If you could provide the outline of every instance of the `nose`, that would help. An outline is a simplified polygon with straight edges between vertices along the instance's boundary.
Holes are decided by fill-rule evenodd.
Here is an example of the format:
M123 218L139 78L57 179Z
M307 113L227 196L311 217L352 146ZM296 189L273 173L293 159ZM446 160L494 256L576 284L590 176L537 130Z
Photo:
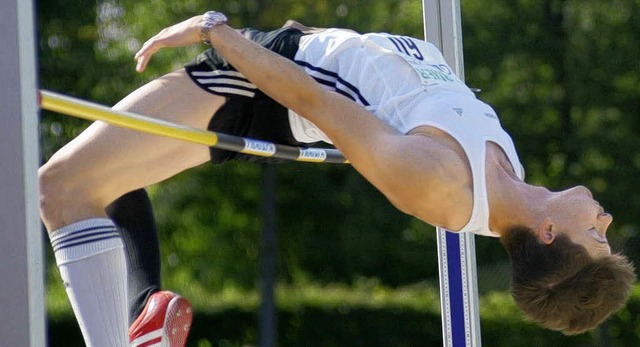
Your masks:
M608 227L613 221L613 217L611 214L607 213L600 213L597 218L600 224L601 222L602 226L602 230L603 230L605 235L606 235Z

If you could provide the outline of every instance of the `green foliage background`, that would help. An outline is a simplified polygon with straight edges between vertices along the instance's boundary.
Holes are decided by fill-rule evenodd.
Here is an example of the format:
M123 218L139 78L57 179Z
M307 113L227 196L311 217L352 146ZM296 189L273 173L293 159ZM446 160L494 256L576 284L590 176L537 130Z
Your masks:
M527 181L558 191L580 183L588 187L616 218L608 236L615 248L640 263L637 211L640 207L638 190L640 159L640 113L640 0L490 0L462 0L466 79L469 85L481 89L479 97L496 107L504 127L512 134L527 172ZM40 87L111 105L146 81L178 68L205 46L160 51L144 74L135 74L132 56L142 42L164 27L212 8L228 13L234 27L253 26L268 29L279 27L288 17L319 27L348 27L362 32L383 31L423 37L421 0L260 0L206 1L61 0L37 2ZM348 166L291 163L278 165L278 282L283 293L278 303L295 302L300 293L340 286L368 297L366 289L418 294L437 289L437 256L434 229L396 211L385 199ZM261 220L259 212L261 167L243 162L214 167L207 165L182 174L162 184L150 188L161 233L164 285L188 296L200 309L245 303L254 308ZM514 307L507 294L509 273L505 253L494 239L476 238L479 279L482 295L504 295L503 303L493 308L508 315ZM84 121L42 112L43 161L87 125ZM69 313L54 265L49 270L49 303L51 312ZM606 327L591 338L609 336L621 346L632 339ZM635 317L640 311L628 309L615 318ZM318 297L333 297L325 292Z

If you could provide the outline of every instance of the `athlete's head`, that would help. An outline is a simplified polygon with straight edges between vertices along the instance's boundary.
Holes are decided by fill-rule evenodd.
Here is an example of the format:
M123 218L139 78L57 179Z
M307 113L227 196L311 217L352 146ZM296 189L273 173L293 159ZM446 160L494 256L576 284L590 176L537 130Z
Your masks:
M568 335L581 333L593 329L615 312L623 307L630 293L635 277L633 266L625 257L619 254L612 254L606 238L606 231L612 219L593 198L589 190L583 187L577 187L555 194L548 206L548 217L534 228L517 226L511 229L500 238L511 260L512 272L512 293L517 304L529 318L547 328L560 331Z

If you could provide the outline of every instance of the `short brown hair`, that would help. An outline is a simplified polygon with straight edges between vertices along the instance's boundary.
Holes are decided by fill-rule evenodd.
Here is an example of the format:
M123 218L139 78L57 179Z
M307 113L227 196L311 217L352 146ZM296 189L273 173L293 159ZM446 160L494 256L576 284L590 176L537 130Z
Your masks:
M591 258L584 247L574 243L566 236L561 234L549 245L539 242L531 228L517 226L511 229L501 237L501 242L509 255L511 261L512 275L511 291L517 305L530 319L546 328L559 331L567 335L579 334L594 329L611 315L623 307L631 291L635 277L633 265L622 254L614 254L595 259Z

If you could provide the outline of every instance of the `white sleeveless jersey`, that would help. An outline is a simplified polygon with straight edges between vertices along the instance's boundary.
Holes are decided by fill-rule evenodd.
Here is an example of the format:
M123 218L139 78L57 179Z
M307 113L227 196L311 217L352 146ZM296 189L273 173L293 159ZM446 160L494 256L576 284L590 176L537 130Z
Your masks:
M486 142L494 142L503 149L519 177L523 178L522 168L510 136L502 129L495 111L488 105L477 99L472 91L453 73L436 47L424 41L404 36L397 36L384 33L360 34L349 30L331 29L321 33L301 37L295 63L305 68L307 73L322 85L355 101L390 126L405 134L419 126L433 126L446 132L458 141L468 157L472 171L474 200L471 218L467 224L460 232L471 232L487 236L499 236L488 228L489 212L486 189L485 172ZM293 134L301 142L331 141L324 133L309 121L290 111L289 117Z

